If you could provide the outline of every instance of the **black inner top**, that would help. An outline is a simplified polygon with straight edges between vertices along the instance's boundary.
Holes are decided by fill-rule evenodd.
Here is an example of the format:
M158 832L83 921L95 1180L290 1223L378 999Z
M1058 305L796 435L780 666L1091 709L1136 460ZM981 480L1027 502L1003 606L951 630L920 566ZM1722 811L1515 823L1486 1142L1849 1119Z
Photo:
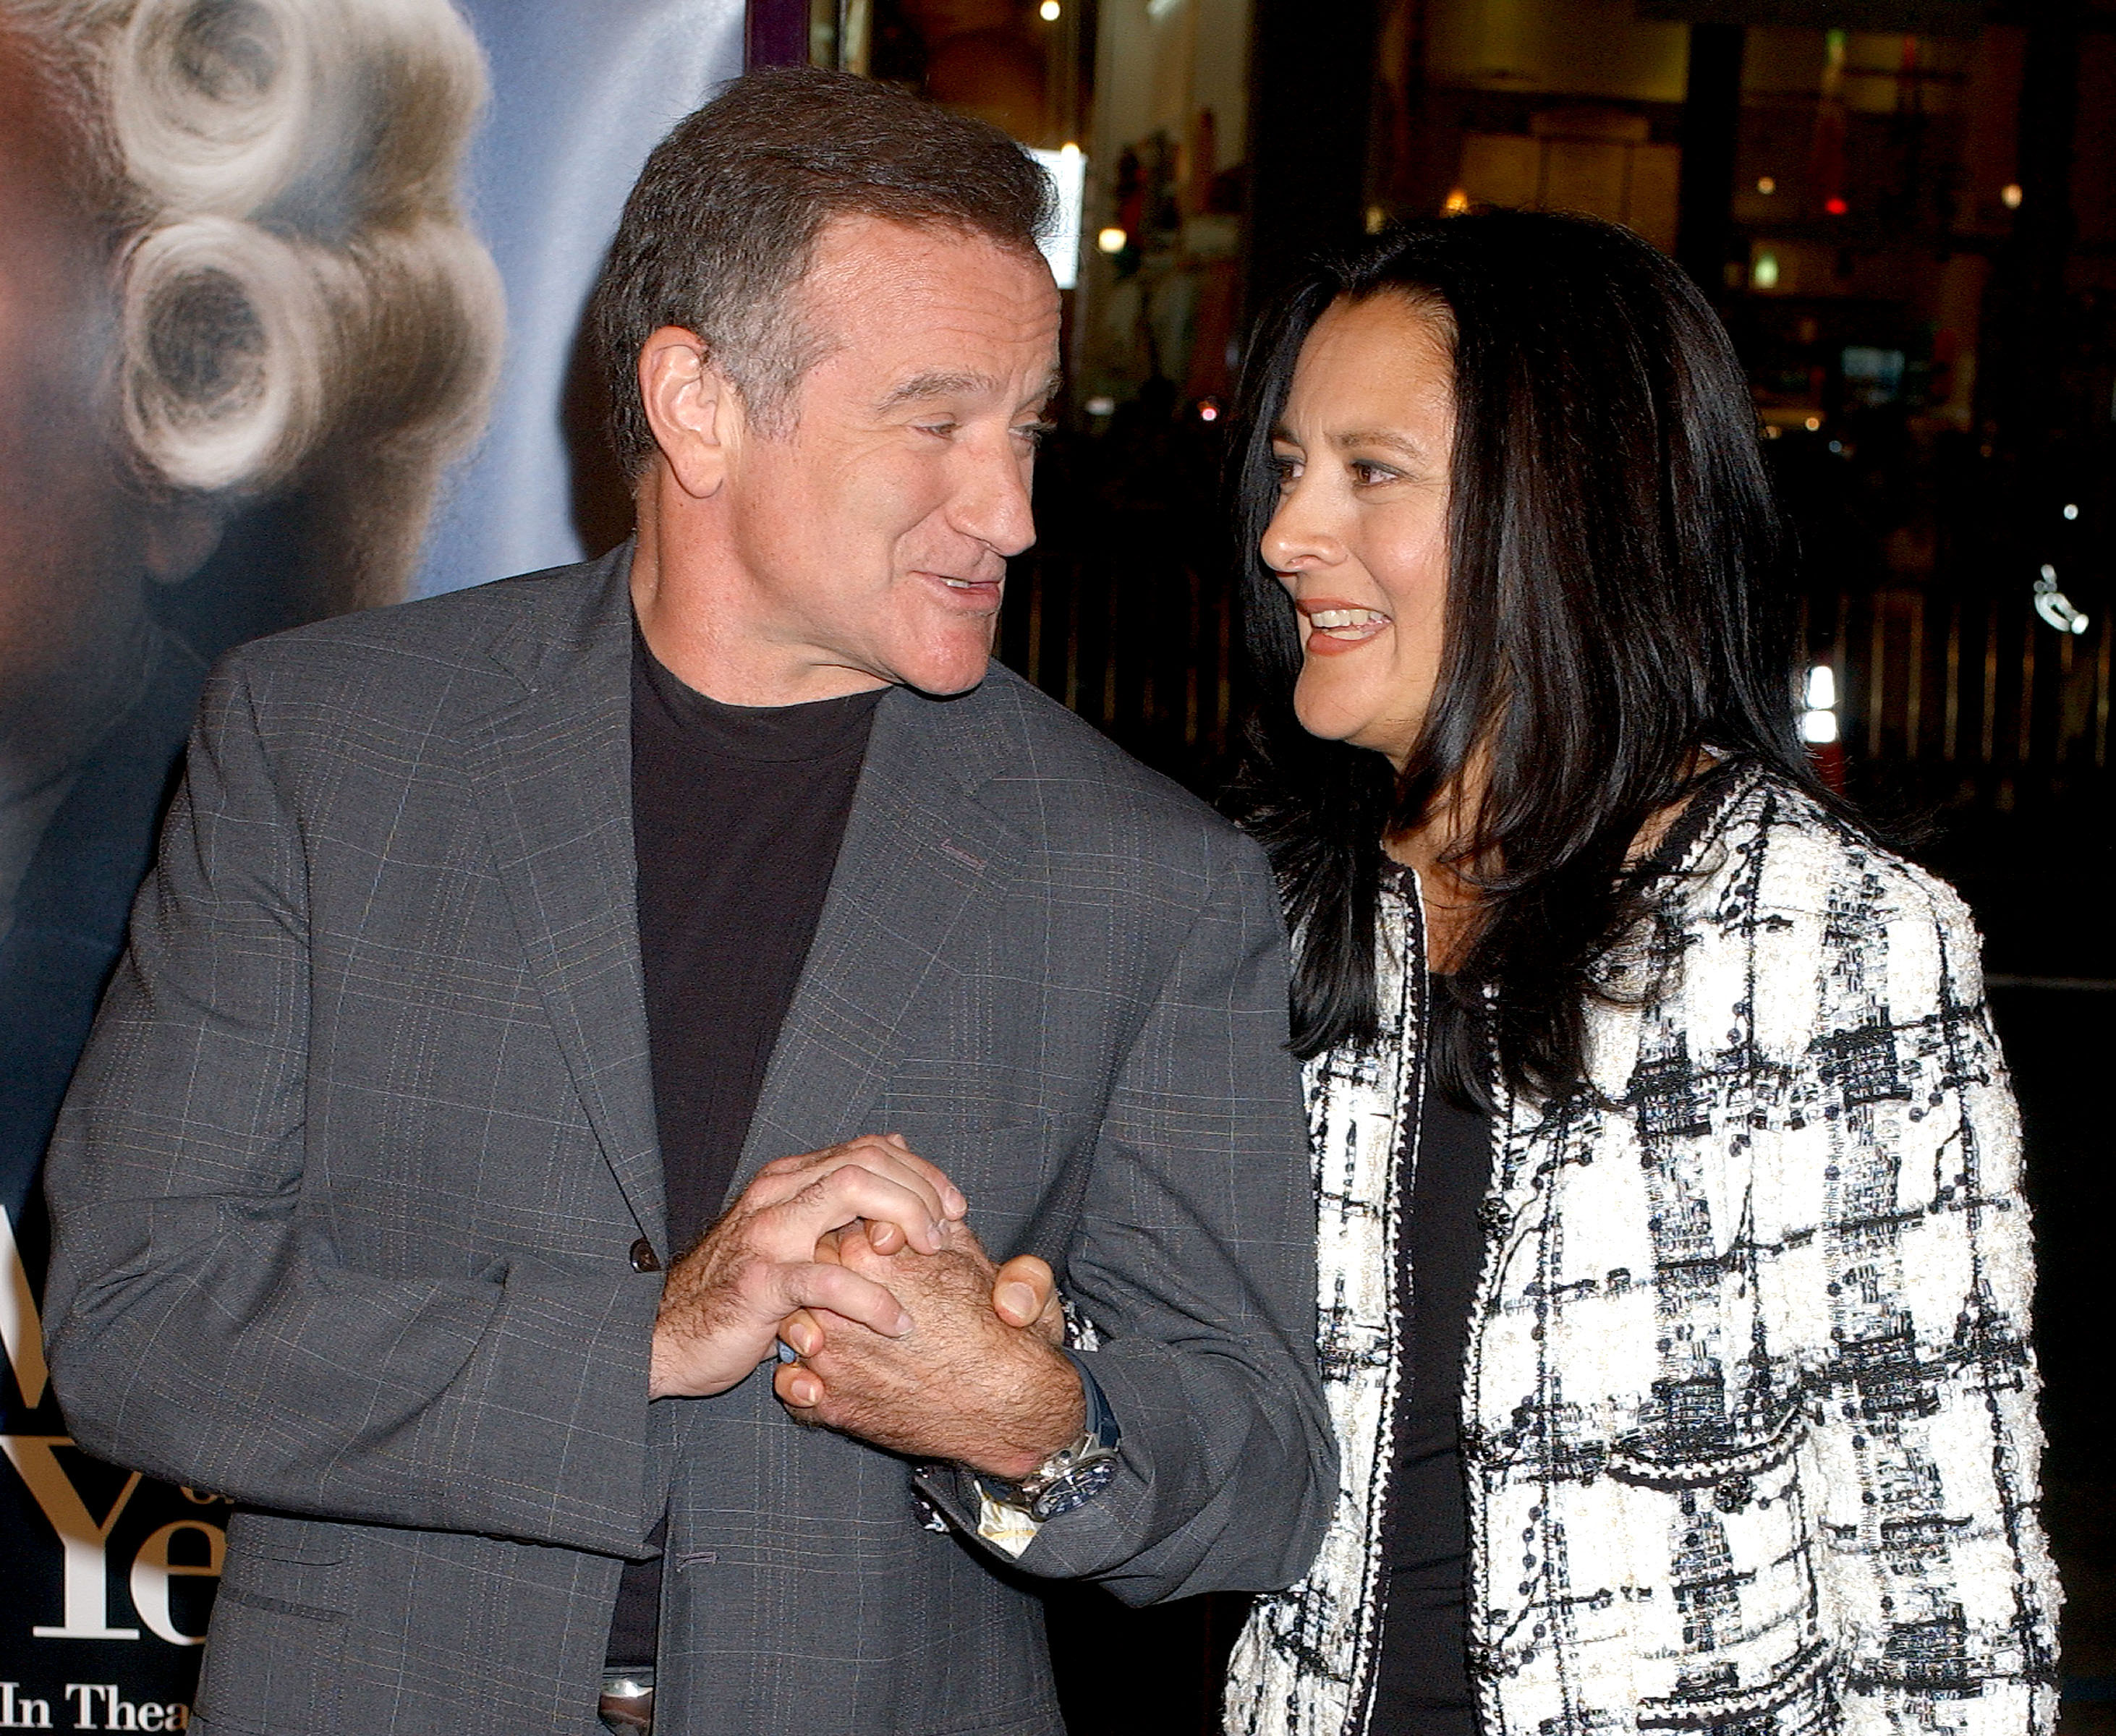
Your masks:
M1478 1027L1479 1049L1488 1046L1488 1021L1474 990L1443 975L1432 976L1418 1156L1400 1245L1398 1308L1406 1331L1406 1398L1399 1417L1394 1480L1382 1545L1390 1570L1369 1736L1476 1736L1478 1727L1466 1666L1466 1600L1470 1562L1468 1495L1460 1451L1460 1414L1470 1325L1485 1249L1479 1210L1490 1183L1493 1127L1489 1114L1449 1103L1432 1080L1431 1054L1468 1019ZM1691 785L1690 802L1641 866L1648 875L1672 874L1741 783L1738 763L1713 766ZM1401 889L1414 897L1415 881L1405 872Z
M1405 1323L1406 1395L1398 1424L1396 1469L1383 1545L1390 1570L1370 1736L1474 1736L1476 1725L1465 1660L1469 1524L1459 1426L1465 1351L1484 1249L1479 1216L1491 1169L1492 1118L1448 1102L1431 1078L1429 1040L1415 1169L1402 1224L1398 1271L1400 1316ZM1451 1021L1482 1017L1458 1002L1448 978L1433 977L1428 1035L1435 1039Z
M666 1199L669 1247L657 1251L666 1262L691 1247L722 1209L778 1036L814 935L852 803L876 709L886 689L826 701L767 709L724 705L690 688L660 664L635 631L632 699L632 792L639 923L649 1041ZM660 1562L627 1565L607 1653L611 1664L649 1665L656 1656Z

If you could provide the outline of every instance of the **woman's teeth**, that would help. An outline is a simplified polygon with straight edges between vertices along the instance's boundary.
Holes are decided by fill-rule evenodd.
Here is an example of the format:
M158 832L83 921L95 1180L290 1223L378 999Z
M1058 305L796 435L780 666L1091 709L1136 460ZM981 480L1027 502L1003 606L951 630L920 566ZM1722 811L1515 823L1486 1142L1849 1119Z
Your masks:
M1318 609L1309 613L1309 619L1312 627L1319 629L1358 627L1385 622L1390 618L1380 612L1362 609Z

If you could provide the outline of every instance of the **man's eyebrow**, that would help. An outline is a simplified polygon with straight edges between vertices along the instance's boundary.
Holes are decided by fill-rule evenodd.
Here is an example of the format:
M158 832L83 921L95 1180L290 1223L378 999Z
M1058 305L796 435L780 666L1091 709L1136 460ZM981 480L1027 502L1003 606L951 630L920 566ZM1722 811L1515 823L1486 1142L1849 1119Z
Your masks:
M910 404L950 396L987 394L998 389L998 382L981 374L950 370L929 370L908 379L892 389L877 406L885 412Z

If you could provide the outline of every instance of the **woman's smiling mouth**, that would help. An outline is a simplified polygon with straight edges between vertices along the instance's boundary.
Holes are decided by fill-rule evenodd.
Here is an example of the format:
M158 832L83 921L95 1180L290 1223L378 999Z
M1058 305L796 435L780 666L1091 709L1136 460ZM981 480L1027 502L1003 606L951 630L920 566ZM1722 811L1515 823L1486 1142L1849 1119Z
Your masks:
M1297 599L1295 606L1309 626L1305 647L1311 654L1333 654L1350 650L1369 641L1392 622L1392 617L1382 611L1335 598Z

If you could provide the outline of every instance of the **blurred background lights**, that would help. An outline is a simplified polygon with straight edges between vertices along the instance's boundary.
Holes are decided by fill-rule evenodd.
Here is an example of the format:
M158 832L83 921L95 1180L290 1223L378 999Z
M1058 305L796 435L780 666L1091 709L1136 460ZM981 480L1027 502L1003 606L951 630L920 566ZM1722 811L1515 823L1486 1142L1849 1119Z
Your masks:
M1774 177L1767 175L1760 177L1756 183L1756 191L1760 195L1768 196L1775 194L1777 186Z
M1824 200L1824 209L1828 214L1833 216L1843 216L1848 212L1848 202L1841 196L1833 196Z
M1042 250L1060 290L1075 287L1082 229L1087 160L1077 143L1068 142L1055 151L1028 147L1028 154L1050 175L1057 199L1056 220L1042 244Z
M2078 518L2080 510L2077 503L2066 503L2062 509L2062 516L2068 521L2074 521Z
M1839 741L1839 730L1836 714L1837 688L1833 666L1819 664L1809 667L1804 688L1805 708L1799 720L1801 740L1811 746L1826 746Z
M1121 227L1111 226L1102 228L1097 236L1097 243L1099 250L1106 255L1114 255L1123 250L1128 242L1127 232Z
M2042 564L2034 589L2034 609L2045 623L2060 633L2077 636L2086 631L2090 618L2075 606L2058 586L2058 575L2054 565Z
M1459 186L1451 190L1447 195L1443 206L1443 214L1459 215L1469 211L1471 203L1465 191Z
M1819 431L1822 425L1821 417L1811 415L1805 419L1803 425L1809 432Z
M1780 269L1777 256L1773 252L1764 251L1758 255L1751 274L1753 286L1760 290L1769 290L1776 287L1779 280Z
M1088 415L1096 417L1106 417L1112 415L1116 406L1115 398L1106 395L1098 395L1088 398L1084 406Z
M1216 421L1221 415L1221 407L1216 399L1208 397L1199 401L1197 408L1197 415L1201 420L1209 423Z
M2003 204L2008 209L2017 209L2022 202L2022 187L2018 183L2008 183L2002 188L1999 197Z
M1046 22L1056 22L1061 17L1061 7L1059 0L1042 0L1038 10L1039 16Z

